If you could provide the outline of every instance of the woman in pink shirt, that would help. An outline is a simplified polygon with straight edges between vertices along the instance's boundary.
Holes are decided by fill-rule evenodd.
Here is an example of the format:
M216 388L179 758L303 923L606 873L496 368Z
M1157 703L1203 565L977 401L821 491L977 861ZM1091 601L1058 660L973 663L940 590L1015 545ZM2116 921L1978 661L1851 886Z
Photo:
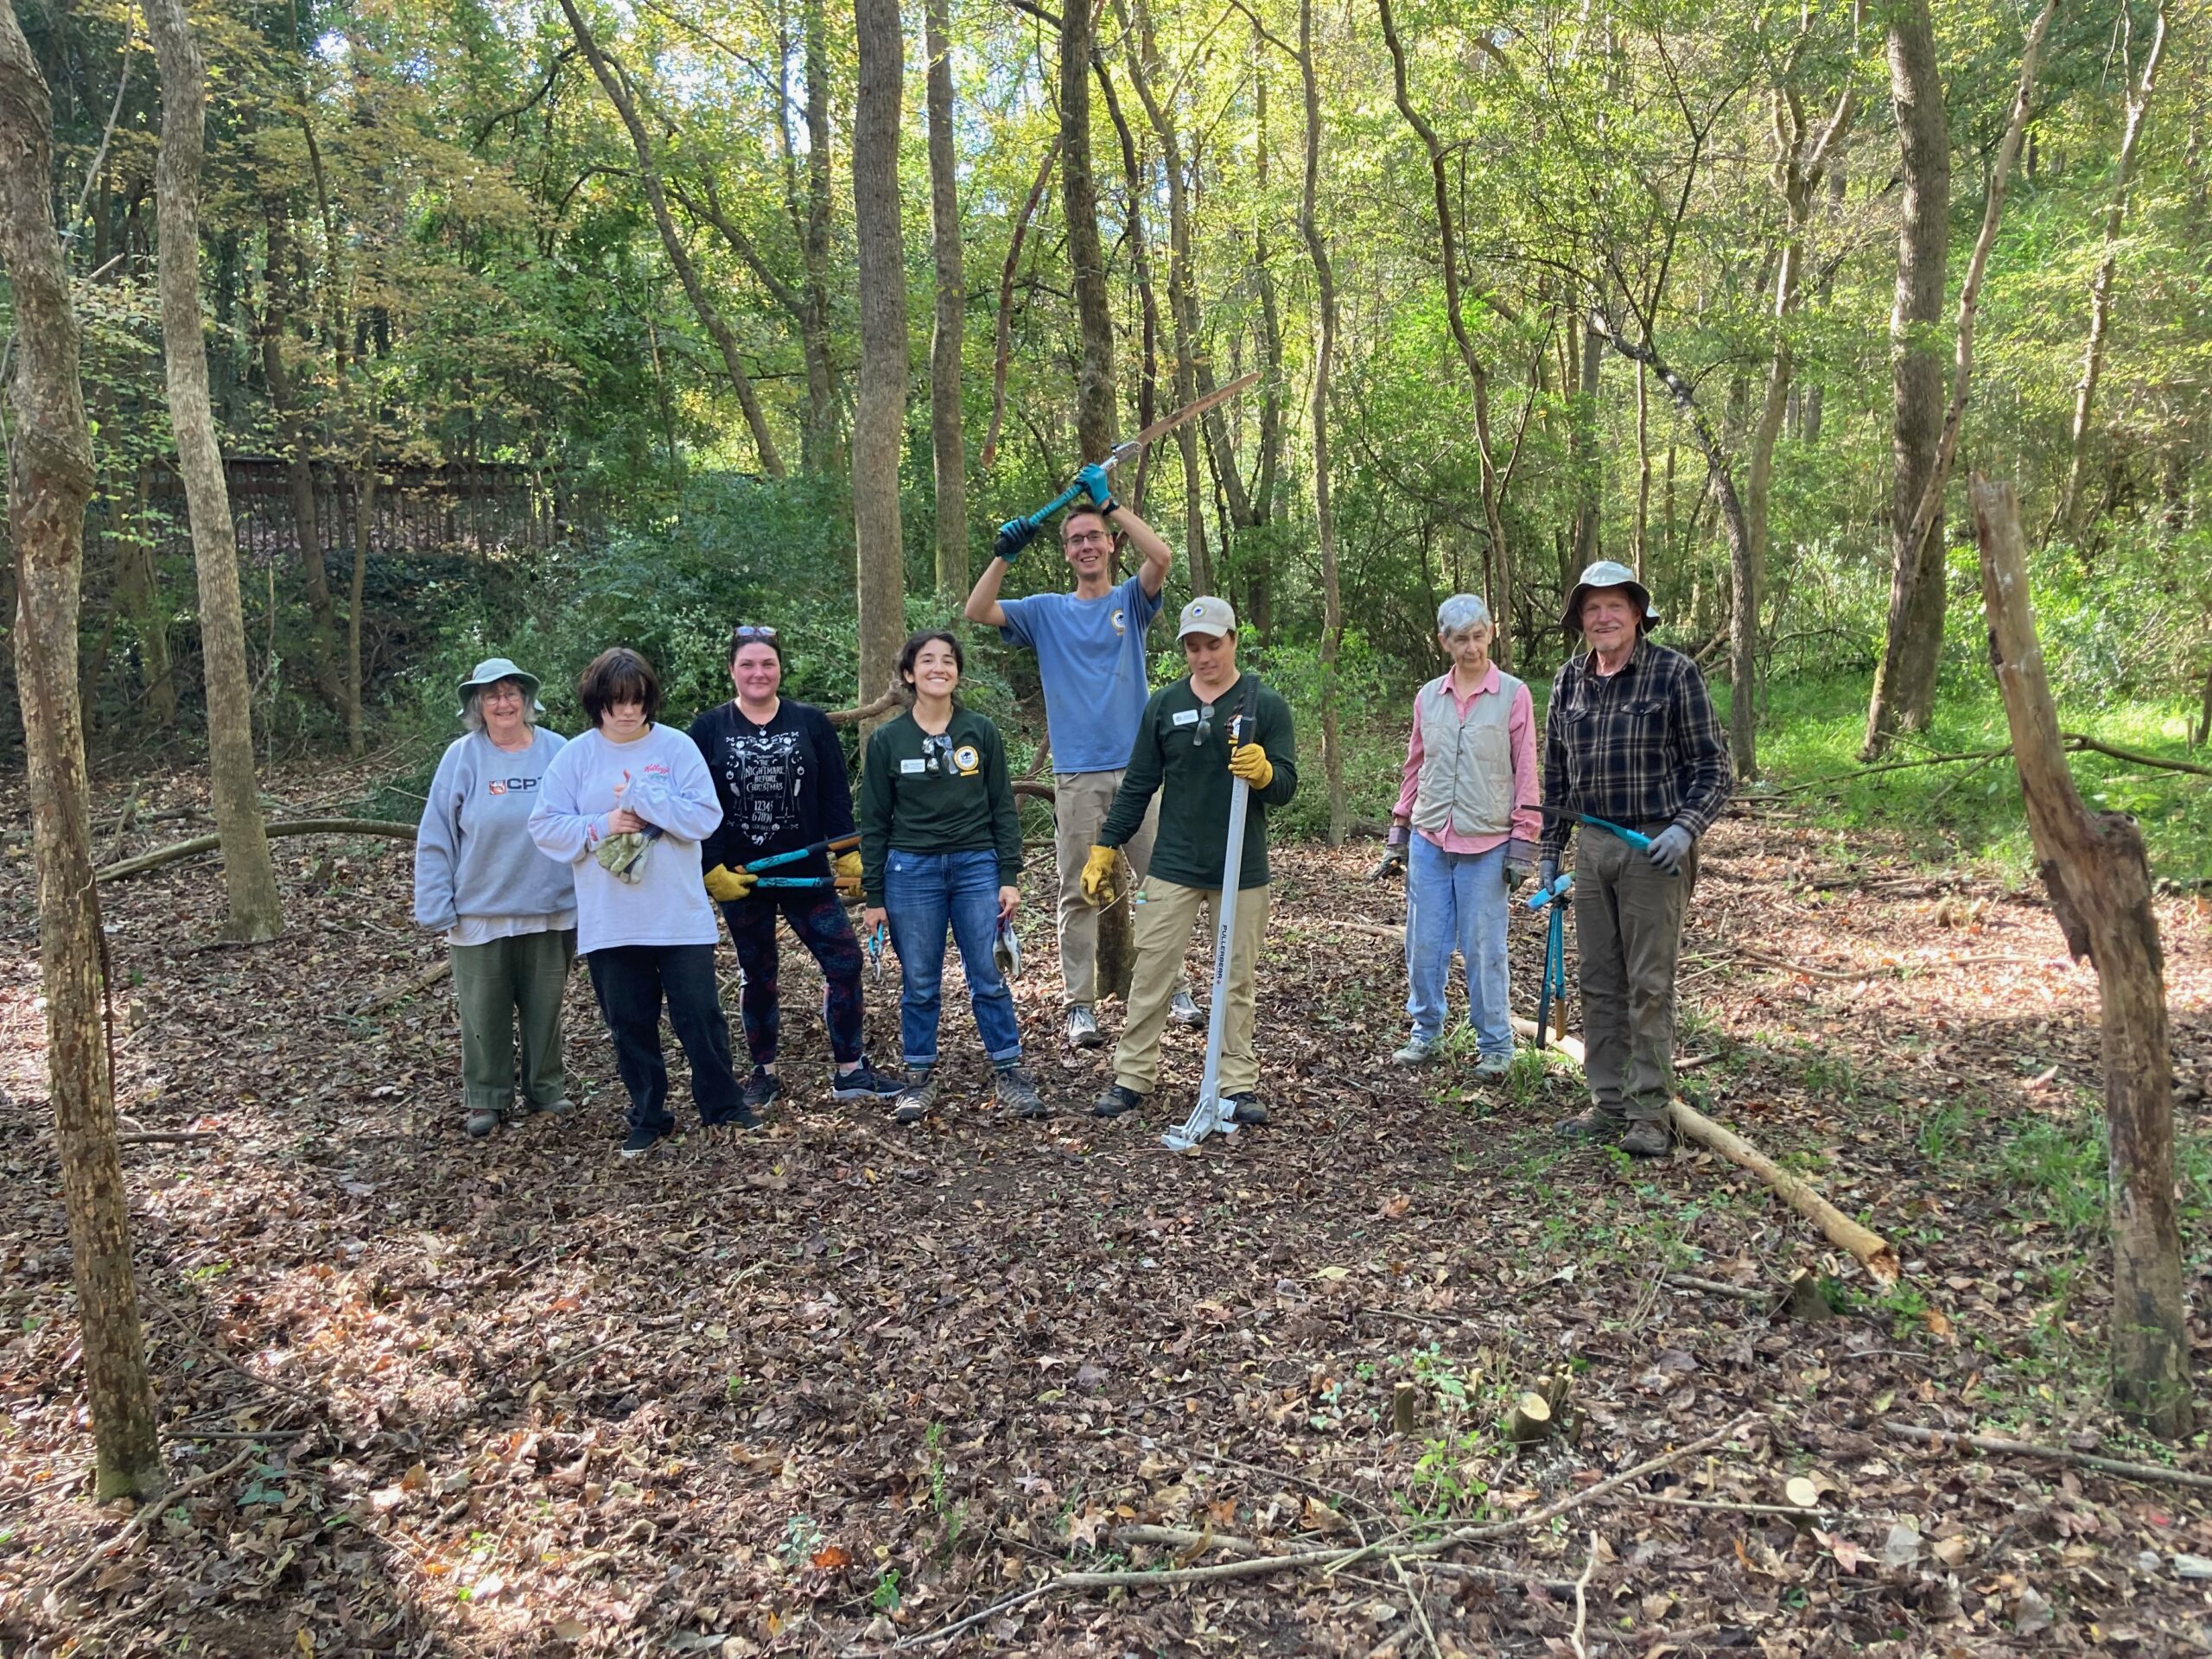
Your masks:
M1456 945L1465 963L1471 1024L1479 1045L1478 1077L1501 1078L1510 1067L1514 1045L1508 1014L1507 931L1510 894L1531 869L1541 830L1535 735L1529 690L1490 661L1494 627L1487 605L1478 595L1455 594L1438 612L1439 639L1452 669L1420 689L1389 840L1408 859L1410 1039L1391 1058L1408 1067L1427 1062L1444 1034L1451 956Z

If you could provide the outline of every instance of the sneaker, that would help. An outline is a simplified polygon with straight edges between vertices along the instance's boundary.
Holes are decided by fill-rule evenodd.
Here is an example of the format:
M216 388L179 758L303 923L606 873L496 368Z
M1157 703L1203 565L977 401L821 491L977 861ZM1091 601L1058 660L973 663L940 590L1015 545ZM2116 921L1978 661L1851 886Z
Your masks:
M634 1159L650 1151L661 1141L670 1136L671 1130L632 1127L619 1148L619 1155L624 1159Z
M1265 1126L1269 1121L1268 1109L1255 1093L1224 1096L1222 1104L1230 1109L1229 1115L1231 1122L1242 1126Z
M1558 1134L1570 1140L1588 1141L1604 1144L1612 1144L1621 1138L1624 1126L1623 1120L1608 1116L1593 1108L1577 1116L1560 1122L1555 1127Z
M1022 1067L1014 1065L999 1068L995 1078L995 1097L998 1106L1024 1118L1033 1118L1049 1116L1050 1109L1041 1097L1033 1079Z
M1619 1141L1621 1149L1635 1158L1655 1158L1667 1156L1672 1149L1673 1135L1668 1125L1656 1120L1639 1119L1629 1123Z
M1103 1046L1104 1039L1098 1028L1091 1004L1073 1004L1067 1008L1065 1023L1065 1039L1070 1046L1077 1049L1094 1049Z
M1391 1055L1391 1060L1394 1065L1403 1067L1413 1067L1427 1064L1433 1058L1434 1046L1430 1040L1416 1035L1411 1038Z
M1095 1102L1090 1110L1093 1117L1113 1118L1141 1108L1147 1097L1116 1082L1109 1085Z
M893 1115L895 1122L903 1124L918 1123L936 1103L939 1090L938 1080L933 1068L921 1068L911 1073L906 1084L898 1095Z
M741 1096L735 1109L710 1124L702 1124L702 1128L710 1129L728 1128L748 1131L761 1128L766 1120Z
M556 1116L564 1116L574 1110L574 1103L564 1094L548 1103L532 1104L531 1109L535 1113Z
M741 1087L741 1098L746 1110L755 1114L765 1109L778 1098L780 1091L779 1075L756 1065Z
M1187 1029L1204 1029L1208 1024L1208 1014L1197 1005L1192 993L1185 988L1176 992L1171 1001L1168 1017L1171 1023Z
M1503 1078L1510 1074L1512 1065L1512 1056L1491 1054L1482 1057L1474 1069L1474 1075L1478 1079L1492 1080Z
M505 1121L504 1114L497 1108L476 1107L467 1109L464 1122L465 1132L470 1139L481 1139L491 1135Z
M833 1074L832 1094L835 1099L889 1098L897 1096L906 1086L904 1078L876 1070L865 1058L852 1071Z

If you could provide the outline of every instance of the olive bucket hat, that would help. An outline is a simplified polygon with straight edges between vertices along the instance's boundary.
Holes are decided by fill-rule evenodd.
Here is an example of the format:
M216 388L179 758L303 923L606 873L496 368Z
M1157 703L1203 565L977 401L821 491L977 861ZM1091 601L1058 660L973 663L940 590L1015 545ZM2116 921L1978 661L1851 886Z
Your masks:
M1622 587L1630 592L1643 613L1638 632L1647 632L1660 621L1648 590L1628 566L1616 561L1600 560L1586 567L1567 597L1560 621L1570 640L1580 632L1580 614L1584 598L1593 590Z
M519 668L510 658L496 657L481 661L470 675L461 681L456 692L465 709L470 691L484 689L503 681L512 681L521 688L532 704L532 712L540 715L545 712L537 699L540 685L538 677Z

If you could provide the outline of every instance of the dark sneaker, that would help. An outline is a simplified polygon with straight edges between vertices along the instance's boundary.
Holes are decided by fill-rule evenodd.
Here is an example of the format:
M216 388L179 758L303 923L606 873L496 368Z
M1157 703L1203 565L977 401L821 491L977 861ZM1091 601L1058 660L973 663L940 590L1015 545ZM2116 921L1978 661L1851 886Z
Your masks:
M839 1100L896 1097L906 1085L903 1078L877 1070L864 1058L853 1071L833 1074L832 1096Z
M741 1085L741 1099L747 1112L756 1113L764 1110L779 1096L780 1079L777 1074L757 1065Z
M1611 1117L1592 1109L1573 1117L1561 1121L1556 1126L1556 1132L1565 1138L1607 1144L1617 1142L1621 1137L1624 1126L1622 1120Z
M1098 1048L1105 1039L1098 1028L1092 1007L1087 1004L1071 1005L1066 1012L1065 1022L1065 1039L1070 1046L1080 1050Z
M671 1130L632 1127L619 1148L619 1155L626 1160L639 1157L652 1150L659 1141L668 1137Z
M1668 1125L1656 1120L1643 1119L1630 1122L1619 1142L1621 1149L1635 1158L1656 1158L1667 1156L1672 1149L1673 1137Z
M1208 1024L1207 1012L1198 1006L1191 992L1186 988L1177 990L1171 1001L1168 1017L1171 1023L1187 1029L1204 1029Z
M564 1094L548 1103L531 1104L530 1109L534 1113L555 1116L563 1116L574 1111L574 1103Z
M1051 1109L1042 1099L1033 1080L1027 1071L1017 1065L998 1069L995 1079L995 1097L998 1106L1024 1118L1047 1116Z
M737 1108L723 1117L702 1127L714 1129L725 1128L749 1131L760 1128L766 1121L741 1097Z
M924 1068L912 1072L898 1095L893 1110L894 1122L903 1124L918 1123L935 1105L939 1091L939 1083L933 1068Z
M498 1108L477 1107L467 1109L464 1122L465 1132L469 1138L480 1139L491 1135L505 1121L503 1113Z
M1113 1118L1140 1109L1144 1105L1147 1096L1115 1082L1109 1085L1095 1102L1090 1110L1093 1116L1103 1118Z
M1230 1109L1229 1116L1232 1122L1242 1126L1264 1126L1269 1122L1268 1109L1255 1094L1224 1096L1221 1104Z

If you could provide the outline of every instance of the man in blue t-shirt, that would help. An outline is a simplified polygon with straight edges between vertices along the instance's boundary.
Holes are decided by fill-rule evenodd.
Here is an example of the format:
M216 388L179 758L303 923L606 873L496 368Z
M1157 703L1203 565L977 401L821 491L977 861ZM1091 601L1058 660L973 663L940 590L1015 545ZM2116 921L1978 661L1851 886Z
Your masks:
M1020 519L1001 528L989 563L965 604L969 620L998 627L1006 641L1036 652L1054 769L1058 936L1067 1040L1077 1048L1097 1047L1103 1042L1096 1022L1097 912L1082 895L1080 880L1086 857L1122 780L1149 692L1145 633L1159 609L1173 555L1166 542L1134 512L1114 499L1105 469L1090 465L1077 475L1084 493L1059 525L1063 552L1076 577L1075 589L1001 601L999 593L1014 561L1037 531ZM1147 871L1157 820L1156 800L1138 832L1122 846L1139 883ZM1143 561L1135 575L1114 585L1116 533L1124 534ZM1177 992L1171 1017L1185 1025L1202 1025L1205 1020L1185 989Z

